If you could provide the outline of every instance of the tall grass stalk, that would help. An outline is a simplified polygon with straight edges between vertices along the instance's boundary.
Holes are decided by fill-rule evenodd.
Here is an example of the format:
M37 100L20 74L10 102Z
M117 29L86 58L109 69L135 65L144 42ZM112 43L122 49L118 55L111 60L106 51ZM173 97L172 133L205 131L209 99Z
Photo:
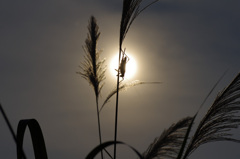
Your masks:
M96 101L97 118L98 124L98 128L99 140L100 144L102 144L101 125L99 113L99 97L101 90L103 86L103 82L105 78L105 71L104 60L100 61L100 54L97 50L97 42L99 38L100 34L98 25L94 16L91 16L88 27L88 31L89 31L87 38L85 42L85 46L83 48L85 52L84 60L85 59L84 64L83 62L81 67L80 65L81 71L76 73L80 74L84 79L86 79L93 88L95 93ZM103 153L101 150L101 158L103 159Z
M122 45L127 33L130 28L131 25L137 16L144 10L154 3L158 1L159 0L156 0L152 2L146 6L141 9L140 10L140 5L142 2L142 0L123 0L122 17L121 16L120 30L119 49L119 55L118 66L120 66L121 56L122 49ZM118 116L119 90L119 79L120 77L119 70L118 68L117 80L117 84L116 101L115 120L115 125L114 142L115 140L114 149L114 159L116 159L116 148L117 134Z

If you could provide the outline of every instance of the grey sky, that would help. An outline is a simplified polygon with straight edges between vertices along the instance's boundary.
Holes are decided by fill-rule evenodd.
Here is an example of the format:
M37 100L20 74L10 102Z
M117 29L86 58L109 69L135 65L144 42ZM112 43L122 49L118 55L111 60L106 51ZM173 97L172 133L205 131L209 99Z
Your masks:
M84 158L90 150L98 144L97 124L94 93L88 83L74 72L79 71L78 65L83 61L83 53L82 46L87 35L87 27L89 18L92 14L97 18L101 33L99 48L103 50L102 55L108 65L112 54L118 50L119 30L122 5L122 0L80 0L18 1L0 0L0 100L16 131L18 121L22 119L33 118L38 120L43 131L49 158L69 159ZM135 56L138 63L138 71L135 79L146 81L163 81L162 85L144 85L132 88L120 94L119 121L119 140L128 143L141 152L145 150L155 137L159 136L163 130L183 117L193 115L207 94L225 70L229 69L227 74L213 93L199 115L199 119L213 101L218 91L222 90L239 73L240 63L240 1L234 0L184 0L180 1L172 0L161 0L140 15L133 24L123 45ZM222 142L222 143L204 145L190 156L191 159L214 159L239 158L240 154L238 144ZM14 142L2 117L0 117L0 150L1 158L16 158L16 153ZM113 140L114 122L114 105L115 97L102 111L103 141ZM103 100L108 91L114 87L116 82L108 71L102 96ZM30 144L29 134L26 134L26 143L25 150L29 156L33 158ZM123 147L120 147L126 156L121 157L136 157Z

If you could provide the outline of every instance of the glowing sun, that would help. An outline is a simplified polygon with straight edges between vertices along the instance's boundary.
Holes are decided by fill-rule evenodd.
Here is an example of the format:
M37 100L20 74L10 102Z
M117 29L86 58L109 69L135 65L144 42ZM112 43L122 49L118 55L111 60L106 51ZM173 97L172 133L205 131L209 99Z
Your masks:
M124 78L126 79L130 79L130 78L134 77L135 73L136 75L137 69L137 65L136 61L135 61L133 56L130 55L132 54L126 53L129 59L129 60L126 64L126 69ZM110 68L109 68L111 72L112 75L116 77L117 77L116 74L117 76L117 71L116 71L118 67L118 60L119 56L117 53L111 60L110 64Z

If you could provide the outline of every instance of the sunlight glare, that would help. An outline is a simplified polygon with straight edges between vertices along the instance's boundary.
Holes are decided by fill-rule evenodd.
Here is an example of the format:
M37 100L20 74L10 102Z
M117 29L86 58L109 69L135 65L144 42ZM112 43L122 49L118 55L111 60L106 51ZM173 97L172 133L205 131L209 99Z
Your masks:
M136 74L137 70L137 65L136 61L135 61L133 56L132 56L128 53L126 53L129 58L129 60L126 65L126 70L124 78L127 79L131 79ZM118 60L119 56L118 58L119 55L117 54L111 59L110 66L110 70L112 75L116 77L117 73L116 69L118 68Z

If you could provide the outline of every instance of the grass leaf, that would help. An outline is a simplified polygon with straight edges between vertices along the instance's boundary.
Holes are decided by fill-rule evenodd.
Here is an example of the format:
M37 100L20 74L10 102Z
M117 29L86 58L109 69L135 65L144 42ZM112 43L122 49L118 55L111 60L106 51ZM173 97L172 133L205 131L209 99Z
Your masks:
M115 141L117 142L113 141L107 141L109 142L105 142L101 144L96 147L89 153L85 159L93 159L99 152L112 145L117 144L121 144L125 145L131 149L137 154L140 159L143 159L142 155L134 148L131 146L125 143L120 141Z
M29 127L30 132L33 146L34 151L35 159L48 159L45 144L44 138L40 126L37 121L38 120L32 119L28 119L24 120L20 120L17 130L17 157L18 159L22 159L24 156L22 149L24 136L26 128Z
M135 80L128 83L126 83L124 84L120 83L119 90L119 91L123 91L128 89L129 88L139 85L146 84L160 84L163 82L145 82L137 80ZM100 112L106 104L110 101L111 97L115 95L117 92L117 88L116 88L112 90L108 95L102 105L100 109Z

